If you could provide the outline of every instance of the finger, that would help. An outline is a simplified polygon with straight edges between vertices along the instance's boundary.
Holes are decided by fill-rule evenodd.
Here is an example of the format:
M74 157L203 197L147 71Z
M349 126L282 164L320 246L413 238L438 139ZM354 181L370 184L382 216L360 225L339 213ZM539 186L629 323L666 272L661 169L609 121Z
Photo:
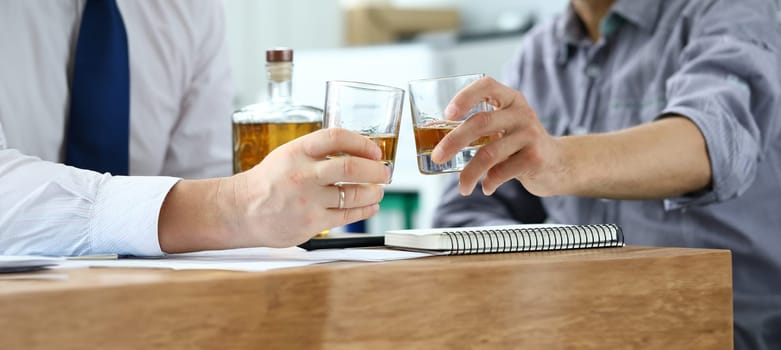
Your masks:
M354 156L378 160L381 159L382 155L380 148L374 143L366 137L346 129L338 128L325 128L301 137L297 141L301 143L303 150L306 155L316 159L321 159L327 156L342 153L349 154Z
M519 171L524 165L524 158L519 156L517 157L511 157L491 168L483 179L482 186L483 193L488 196L492 195L496 190L499 187L506 182L515 179Z
M496 165L504 161L509 157L526 147L530 139L525 132L517 132L498 139L485 145L480 148L473 159L465 166L460 175L459 192L466 195L471 193L479 180Z
M374 204L368 206L345 209L328 209L327 215L325 220L329 225L326 227L336 227L341 226L358 221L366 219L376 214L379 210L379 204Z
M497 109L493 112L483 112L473 115L461 125L444 137L432 152L432 162L442 163L450 159L462 149L476 141L479 137L505 133L521 127L522 117L508 113L508 108L517 103L527 107L525 99L522 94L513 89L503 85L488 77L474 82L456 94L444 112L447 119L459 119L466 114L477 104L486 101Z
M372 184L386 184L390 182L390 168L381 161L349 156L337 156L315 164L316 182L321 185L328 185L340 182L348 182Z
M368 206L379 203L382 199L384 195L384 188L380 185L344 185L340 186L327 186L328 191L326 195L322 196L323 200L327 202L326 206L330 209L348 209ZM342 198L342 192L344 197Z
M514 103L515 99L519 97L525 103L522 95L515 90L500 83L490 77L484 77L470 84L455 95L451 100L445 111L445 117L450 120L458 120L465 115L476 105L481 102L486 102L498 109L505 109Z
M482 137L491 137L498 134L503 135L511 132L523 126L523 119L505 110L482 112L475 114L445 136L437 145L432 152L432 161L439 163L449 160L465 147L472 145Z

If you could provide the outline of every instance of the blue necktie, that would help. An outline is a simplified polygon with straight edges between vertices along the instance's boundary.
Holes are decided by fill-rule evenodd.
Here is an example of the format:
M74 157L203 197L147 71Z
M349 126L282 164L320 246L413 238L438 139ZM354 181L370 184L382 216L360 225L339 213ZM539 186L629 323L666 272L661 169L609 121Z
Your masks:
M127 37L123 21L115 0L88 0L83 12L74 62L71 95L70 115L65 138L65 163L79 168L111 173L115 175L127 175L129 166L129 105L130 101L129 88L130 83L129 71Z

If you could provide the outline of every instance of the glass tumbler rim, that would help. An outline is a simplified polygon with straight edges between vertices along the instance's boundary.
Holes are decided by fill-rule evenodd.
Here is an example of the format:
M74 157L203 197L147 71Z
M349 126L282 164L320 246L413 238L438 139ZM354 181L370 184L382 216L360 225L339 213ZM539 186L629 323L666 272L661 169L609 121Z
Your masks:
M379 91L399 93L404 94L405 90L397 87L379 84L345 80L330 80L326 82L327 87L334 86L340 86L372 91Z
M467 74L463 74L447 76L443 76L430 78L427 78L411 80L408 83L411 85L417 83L421 83L434 82L453 79L464 78L477 77L482 78L486 76L484 73L471 73Z

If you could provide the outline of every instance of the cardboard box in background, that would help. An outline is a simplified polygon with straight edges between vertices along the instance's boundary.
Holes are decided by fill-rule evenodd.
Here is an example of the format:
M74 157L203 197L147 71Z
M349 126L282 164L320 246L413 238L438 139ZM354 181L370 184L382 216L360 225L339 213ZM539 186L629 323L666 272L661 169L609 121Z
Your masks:
M409 8L401 8L384 5L371 5L346 8L344 13L345 23L345 43L352 46L391 43L423 33L443 31L455 31L459 29L461 23L459 10L452 8L433 8L429 9Z

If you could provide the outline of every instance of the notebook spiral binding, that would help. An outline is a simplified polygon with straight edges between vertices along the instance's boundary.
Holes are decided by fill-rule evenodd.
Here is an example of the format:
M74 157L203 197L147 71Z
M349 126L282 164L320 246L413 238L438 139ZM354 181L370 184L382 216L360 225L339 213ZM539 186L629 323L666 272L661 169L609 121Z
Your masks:
M451 244L450 255L537 251L561 250L591 248L618 247L624 245L624 238L622 230L619 226L612 224L591 224L589 225L580 225L523 229L506 229L496 230L486 229L475 231L445 232Z

